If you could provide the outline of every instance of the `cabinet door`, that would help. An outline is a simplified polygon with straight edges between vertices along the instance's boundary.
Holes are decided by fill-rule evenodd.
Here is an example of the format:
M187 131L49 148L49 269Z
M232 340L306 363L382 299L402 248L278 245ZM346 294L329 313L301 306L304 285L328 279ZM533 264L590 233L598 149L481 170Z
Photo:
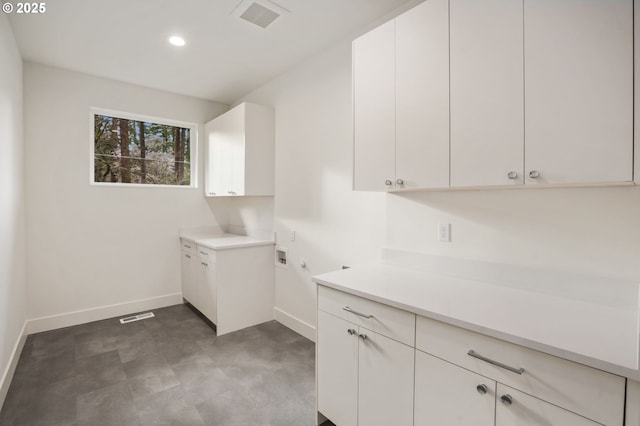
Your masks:
M360 344L358 356L359 360L358 369L358 424L362 426L413 426L413 420L414 352L414 348L360 327Z
M197 293L198 293L197 299L196 308L211 321L215 324L217 324L216 299L217 294L216 289L215 263L210 262L200 261L199 276L197 281L198 285Z
M599 424L581 416L518 391L514 389L498 383L497 388L496 419L495 426L553 426L557 425L568 426L595 426ZM504 402L503 398L512 400L510 404Z
M411 189L449 186L449 7L449 0L428 0L396 18L396 189Z
M625 414L625 426L640 426L640 382L631 379L627 379Z
M477 186L523 184L524 123L523 34L523 2L510 0L450 0L451 51L451 186Z
M205 170L205 196L219 196L224 195L223 190L222 168L224 163L223 154L223 133L218 129L216 120L207 124L205 128L206 142L207 144L206 148L207 152Z
M322 311L318 311L317 336L317 395L318 411L337 425L344 426L356 426L358 422L357 416L358 402L357 398L358 364L358 340L357 333L352 333L358 328L347 322Z
M633 15L632 0L537 0L524 2L525 82L525 183L564 183L632 181L633 45ZM539 177L535 179L528 177L531 171L539 172Z
M193 305L197 297L197 293L196 274L197 272L196 265L197 267L195 255L184 250L181 250L181 281L183 298Z
M432 356L420 351L416 351L415 396L415 426L445 425L450 426L494 426L495 408L496 382L487 378Z
M208 186L207 195L227 196L232 195L244 195L244 147L245 135L244 131L245 115L245 105L240 105L213 120L207 124L208 151L207 164L207 180Z
M395 22L393 20L354 40L352 53L353 63L354 141L354 190L383 190L393 189L393 185L389 186L385 185L385 181L395 182Z

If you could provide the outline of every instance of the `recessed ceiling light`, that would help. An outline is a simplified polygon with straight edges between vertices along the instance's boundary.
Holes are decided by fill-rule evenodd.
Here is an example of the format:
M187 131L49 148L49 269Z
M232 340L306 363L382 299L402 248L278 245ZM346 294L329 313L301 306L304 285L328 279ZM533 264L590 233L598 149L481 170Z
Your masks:
M185 41L182 37L173 35L169 39L169 41L172 45L177 46L183 46L185 45Z

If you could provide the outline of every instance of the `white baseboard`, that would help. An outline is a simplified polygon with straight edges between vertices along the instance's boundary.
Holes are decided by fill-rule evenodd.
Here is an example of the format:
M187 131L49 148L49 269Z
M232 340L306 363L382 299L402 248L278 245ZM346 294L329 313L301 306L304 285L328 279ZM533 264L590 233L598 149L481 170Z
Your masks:
M175 293L146 299L142 299L124 303L105 306L84 310L65 313L51 316L32 319L27 321L27 333L31 334L71 326L133 313L151 309L155 309L182 303L182 293Z
M282 324L312 341L315 342L316 338L316 328L310 324L298 318L293 316L286 312L274 306L274 319Z
M12 380L14 375L17 364L25 344L27 336L26 329L27 331L27 321L25 321L18 339L15 344L8 364L3 373L0 385L0 407L2 407L8 392Z

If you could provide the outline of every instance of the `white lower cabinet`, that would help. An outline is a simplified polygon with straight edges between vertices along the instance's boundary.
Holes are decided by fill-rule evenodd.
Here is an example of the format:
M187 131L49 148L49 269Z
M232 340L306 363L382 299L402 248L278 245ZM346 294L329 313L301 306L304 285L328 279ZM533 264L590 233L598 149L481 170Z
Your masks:
M496 381L499 386L506 386L532 396L536 403L546 407L542 400L554 407L561 407L568 412L572 412L601 424L618 426L623 425L625 397L625 378L560 358L421 316L417 316L416 327L416 349L447 361L456 366ZM527 415L529 409L522 402L512 404L510 408L516 410L516 416L526 418L526 422L502 424L509 425L565 425L561 422L540 423L531 415ZM504 407L500 400L503 393L497 390L498 407ZM556 413L549 410L550 416Z
M185 241L181 241L181 277L183 298L188 301L197 300L197 279L199 270L195 247L195 244Z
M361 327L359 331L358 382L358 425L380 425L409 426L413 424L412 403L414 379L414 349L408 346Z
M638 381L629 379L627 382L626 394L625 419L625 426L640 426L640 382Z
M415 416L415 426L443 425L454 426L590 426L599 424L569 411L465 369L420 351L416 351Z
M197 299L192 303L198 310L215 324L218 325L217 304L217 292L216 273L215 252L198 246L198 259L199 265L198 272L198 276L196 280L197 286Z
M420 351L416 350L415 371L415 426L443 425L452 426L494 426L495 410L496 382L487 378Z
M498 382L497 389L498 400L496 406L496 426L552 426L556 425L561 426L595 426L600 424L561 408L499 383Z
M191 304L216 325L217 335L221 335L264 322L272 320L275 293L274 288L275 275L273 245L250 246L227 249L215 249L191 243L197 250L188 253L183 247L181 254L183 298Z
M370 319L380 328L388 330L394 328L392 311L389 318L383 314L378 319L376 306L364 305L358 306L357 301L342 293L329 290L333 294L329 295L319 292L319 299L327 300L337 295L333 300L344 302L340 305L336 304L331 313L318 310L317 345L317 383L318 411L338 426L388 426L412 426L413 420L414 348L358 324L357 318ZM413 330L415 315L396 310L407 315ZM353 316L353 322L343 318Z
M623 426L625 417L625 389L627 400L627 426L640 424L640 403L634 402L640 394L640 385L634 382L628 387L626 378L564 359L418 315L365 298L319 285L318 290L317 347L317 406L319 422L325 417L340 426L414 425L419 426L589 426L594 425Z
M346 426L357 426L358 394L358 338L350 333L354 328L349 322L319 310L318 314L317 355L318 359L317 372L317 384L318 410L337 425Z

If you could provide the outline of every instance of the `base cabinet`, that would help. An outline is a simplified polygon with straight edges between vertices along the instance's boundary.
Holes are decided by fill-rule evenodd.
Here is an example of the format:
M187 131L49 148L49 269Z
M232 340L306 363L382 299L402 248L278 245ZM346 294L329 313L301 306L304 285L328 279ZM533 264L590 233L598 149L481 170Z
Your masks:
M317 332L317 408L319 422L325 417L340 426L375 426L379 425L410 426L588 426L596 425L619 426L640 426L640 384L607 372L425 317L366 298L333 289L321 284L318 289ZM627 417L625 422L625 395Z
M337 425L344 426L366 425L371 426L386 425L409 426L413 424L413 412L414 348L403 344L320 310L318 316L318 410Z
M385 425L408 426L413 425L412 404L414 373L414 352L413 348L361 327L359 331L358 382L358 425L364 425L381 426Z
M415 426L443 425L452 426L494 426L495 410L496 382L487 378L420 351L416 351L415 382Z
M198 246L198 272L196 280L197 292L195 302L191 302L199 311L215 324L218 324L217 305L217 288L215 252L209 250L202 247Z
M273 245L243 247L218 250L195 244L196 253L182 253L182 285L183 297L206 317L216 325L217 335L221 335L264 322L272 320L275 293L274 286L275 275Z
M337 425L348 426L357 426L358 392L358 338L348 331L355 328L348 322L319 310L318 315L317 353L318 361L317 367L318 409L322 413Z
M181 241L181 278L183 298L189 301L198 299L197 294L197 281L199 270L195 247L195 244L187 241Z
M504 385L498 383L497 388L498 400L496 406L496 426L546 426L551 425L574 426L595 426L600 424L561 408L526 394Z
M465 369L420 351L416 351L415 418L415 426L445 425L452 426L539 426L561 425L566 426L594 426L599 424L586 418Z

